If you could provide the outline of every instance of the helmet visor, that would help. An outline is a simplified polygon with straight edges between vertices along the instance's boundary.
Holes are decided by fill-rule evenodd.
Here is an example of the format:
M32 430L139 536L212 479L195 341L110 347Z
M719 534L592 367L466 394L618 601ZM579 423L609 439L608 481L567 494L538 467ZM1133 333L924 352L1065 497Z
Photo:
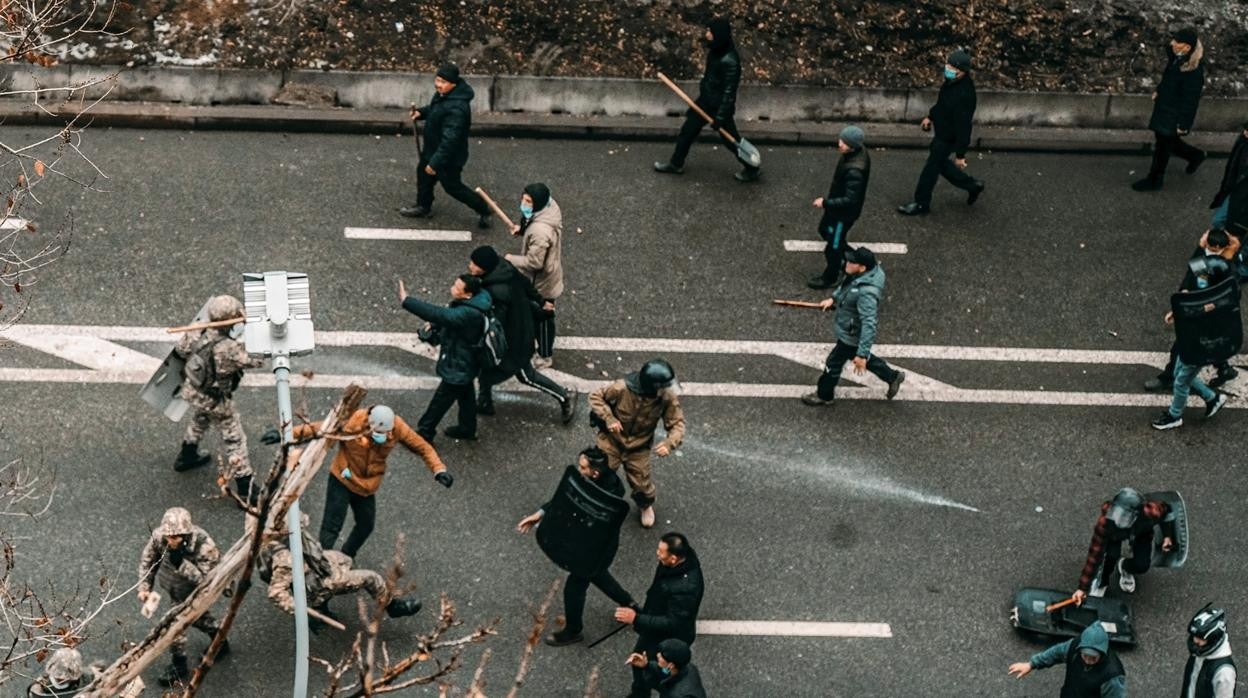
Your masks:
M1107 514L1107 519L1120 528L1129 528L1136 522L1138 514L1135 510L1115 503L1110 508Z

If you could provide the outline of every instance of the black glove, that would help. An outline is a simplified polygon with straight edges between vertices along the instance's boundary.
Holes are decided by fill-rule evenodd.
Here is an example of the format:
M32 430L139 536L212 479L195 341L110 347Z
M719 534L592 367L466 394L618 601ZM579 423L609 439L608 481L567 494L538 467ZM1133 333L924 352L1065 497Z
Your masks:
M264 444L271 445L275 445L281 442L282 437L278 429L274 428L270 428L261 436L260 441Z
M434 477L435 481L447 488L451 487L453 483L453 478L448 471L441 471L443 472L436 473Z

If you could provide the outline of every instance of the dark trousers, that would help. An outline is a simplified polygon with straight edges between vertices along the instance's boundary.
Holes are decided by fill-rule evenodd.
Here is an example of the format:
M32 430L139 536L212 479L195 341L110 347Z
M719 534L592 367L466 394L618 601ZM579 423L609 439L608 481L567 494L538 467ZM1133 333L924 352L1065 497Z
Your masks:
M329 478L323 515L319 532L319 543L324 550L333 549L344 524L348 507L351 511L354 521L353 528L340 551L353 558L374 530L376 514L376 496L365 496L354 493L331 474Z
M484 370L479 377L481 399L483 403L492 401L492 387L510 378L514 375L520 382L552 397L562 403L568 399L567 391L561 386L548 377L536 370L532 365L531 361L526 361L525 365L513 374L504 370L494 369Z
M1165 171L1172 154L1190 162L1198 159L1204 154L1201 150L1187 143L1176 133L1166 134L1154 131L1155 143L1152 160L1148 177L1153 180L1160 180L1164 178Z
M1175 372L1174 373L1176 359L1178 355L1178 346L1176 341L1171 345L1168 362L1157 378L1164 383L1173 383ZM1228 359L1212 364L1220 374L1221 373L1232 370Z
M418 421L417 432L428 441L432 442L436 434L437 428L443 417L453 404L458 404L458 425L474 435L477 428L477 417L474 385L470 383L462 385L451 384L443 380L438 386L430 400L426 410Z
M552 311L548 313L544 312L538 315L536 327L537 355L543 358L549 358L553 356L553 352L556 334L555 313ZM554 304L554 299L544 299L545 301Z
M690 108L686 113L686 117L679 132L673 154L669 162L676 167L683 167L689 152L700 131L708 125L704 119ZM721 125L735 140L740 141L740 135L735 124L735 119L731 117ZM721 140L735 157L737 147L716 131ZM759 169L751 167L742 163L746 169L751 171Z
M826 266L822 276L825 282L834 283L838 278L843 268L843 256L847 245L848 233L855 221L851 220L834 220L825 224L821 224L818 232L826 244L824 251Z
M591 577L585 577L570 573L564 586L565 634L570 635L581 632L583 628L583 617L587 588L592 584L605 594L619 606L628 606L634 602L632 597L606 569Z
M480 215L487 215L490 211L488 206L478 194L463 183L461 178L462 168L447 168L439 171L434 175L429 175L425 170L427 163L423 159L418 163L417 184L417 205L430 210L434 200L434 185L440 181L445 192L452 197L463 203Z
M1145 573L1150 570L1154 539L1152 535L1133 537L1129 543L1132 549L1132 557L1124 564L1124 568L1133 575ZM1108 586L1112 575L1117 574L1117 565L1121 555L1121 543L1107 544L1101 576L1102 583Z
M944 178L956 187L968 191L976 188L976 180L958 167L950 157L955 154L953 144L933 138L929 148L929 155L921 172L914 195L914 201L924 206L930 206L934 189L940 177Z
M841 372L846 362L854 358L858 350L857 346L849 345L838 340L826 360L824 371L817 383L817 393L820 399L827 400L833 399L835 388L839 381ZM897 371L888 366L883 360L873 354L867 358L866 369L885 382L890 383L897 377Z

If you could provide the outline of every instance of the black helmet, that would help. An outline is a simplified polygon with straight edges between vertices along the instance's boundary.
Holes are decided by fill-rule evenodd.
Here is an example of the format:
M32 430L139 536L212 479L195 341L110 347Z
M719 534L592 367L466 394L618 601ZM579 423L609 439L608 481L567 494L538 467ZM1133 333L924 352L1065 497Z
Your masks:
M1226 640L1226 632L1225 609L1212 608L1212 603L1208 603L1191 619L1188 628L1188 649L1194 655L1201 656L1208 655L1219 647ZM1193 638L1202 638L1206 643L1202 646L1197 647Z
M1200 255L1189 260L1188 265L1190 270L1194 276L1206 278L1210 284L1220 281L1230 273L1230 267L1226 260L1219 256L1211 255Z
M1130 528L1135 522L1143 506L1144 501L1142 496L1137 490L1128 487L1120 489L1111 502L1110 507L1105 517L1118 527L1123 529Z
M641 394L650 396L657 395L659 391L671 387L675 380L674 368L665 360L661 359L652 359L644 364L638 374L638 380Z

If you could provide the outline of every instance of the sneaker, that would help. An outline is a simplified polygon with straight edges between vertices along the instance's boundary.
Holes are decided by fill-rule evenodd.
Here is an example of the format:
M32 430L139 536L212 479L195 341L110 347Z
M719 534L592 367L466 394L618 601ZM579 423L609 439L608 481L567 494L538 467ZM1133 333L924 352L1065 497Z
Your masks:
M1162 415L1152 422L1151 426L1157 430L1166 430L1179 427L1184 423L1182 417L1173 417L1167 412L1163 412Z
M1207 153L1205 151L1201 150L1196 158L1188 162L1184 172L1190 175L1196 173L1207 157Z
M445 428L443 432L446 436L454 439L471 441L475 441L477 438L476 432L471 432L460 425L455 425Z
M1088 594L1089 597L1101 598L1105 596L1108 587L1101 583L1099 576L1093 580L1090 586Z
M431 210L427 208L417 205L410 206L400 207L399 212L401 216L413 218L423 218L431 216Z
M903 371L897 371L895 377L888 385L888 390L886 394L886 399L891 400L896 396L901 386L905 379L906 375Z
M683 167L674 165L669 162L655 162L653 166L654 171L661 173L672 174L683 174Z
M835 280L829 281L821 274L810 277L806 283L806 286L811 289L820 290L831 288L836 284Z
M640 509L640 525L644 528L648 529L654 526L656 517L653 505Z
M1119 577L1119 588L1125 593L1131 594L1135 592L1136 588L1136 581L1134 575L1125 569L1125 558L1119 558L1117 565L1117 569Z
M479 216L477 227L482 230L490 229L492 226L492 214L486 213Z
M539 357L534 358L532 361L534 368L538 370L543 370L551 368L553 365L553 357Z
M748 183L758 181L761 177L761 169L755 168L747 168L734 174L734 179L742 183Z
M834 403L834 399L824 400L818 396L817 392L812 392L802 396L801 401L808 406L830 406Z
M1157 191L1163 189L1163 180L1146 177L1135 182L1130 187L1137 192L1142 192Z
M1217 375L1213 379L1209 381L1208 385L1213 388L1217 388L1238 377L1238 370L1227 365L1224 369L1218 371Z
M579 402L580 394L576 389L571 389L568 393L566 399L560 403L561 419L561 423L566 426L572 422Z
M1227 402L1227 395L1218 391L1212 401L1206 401L1205 419L1211 418L1219 412Z
M1151 392L1160 392L1164 391L1168 392L1173 389L1173 379L1164 379L1160 377L1155 377L1144 382L1144 390Z
M583 641L584 638L582 632L570 632L565 629L544 636L544 643L553 647L560 647L575 644Z
M901 214L909 216L925 215L930 212L930 207L916 202L912 202L898 207L897 210Z
M967 205L974 205L980 196L984 191L986 187L984 181L977 181L975 187L968 192Z

